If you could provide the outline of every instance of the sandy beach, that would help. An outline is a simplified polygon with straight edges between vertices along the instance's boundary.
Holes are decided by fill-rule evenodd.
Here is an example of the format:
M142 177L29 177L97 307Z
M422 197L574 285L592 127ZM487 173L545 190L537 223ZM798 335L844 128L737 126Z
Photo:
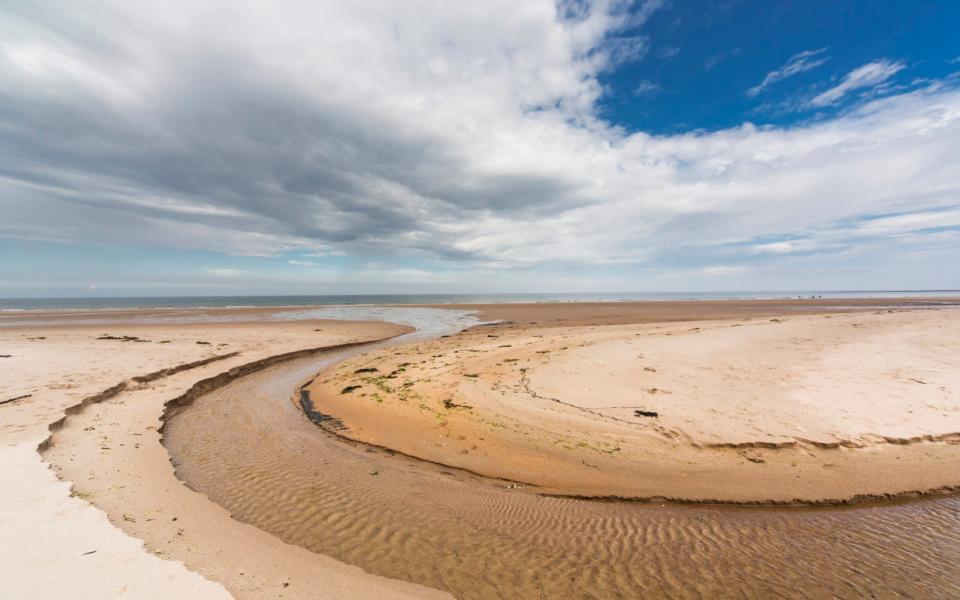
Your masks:
M310 321L261 323L140 325L123 319L122 325L88 324L76 323L2 327L0 333L5 374L0 385L0 400L28 396L1 406L3 442L2 561L15 576L3 581L4 595L13 598L94 598L117 597L158 598L300 597L365 598L374 595L399 598L431 597L430 591L372 577L354 567L310 553L236 521L220 507L176 481L158 432L164 402L190 388L196 381L275 354L396 336L410 328L371 322ZM93 419L79 429L93 444L88 455L78 453L64 441L80 419ZM85 469L83 479L65 477L71 467ZM96 494L85 486L109 480ZM140 495L130 498L122 490L136 487Z
M126 2L0 2L0 600L747 600L960 599L960 160L960 2L804 2L621 0L529 0L522 2Z
M885 311L881 312L686 322L679 324L483 328L401 352L384 350L347 361L309 387L318 410L342 419L345 435L431 461L536 486L539 492L602 497L736 503L833 503L955 490L960 469L960 365L956 345L960 322L937 311Z
M290 309L3 314L0 343L6 375L0 383L3 490L4 562L23 574L4 584L17 597L113 597L357 598L498 597L505 595L611 597L628 589L648 595L691 596L749 589L775 594L800 584L814 595L842 594L851 587L920 596L957 593L955 512L960 460L960 323L955 308L936 308L936 302L884 301L787 301L456 306L489 323L458 332L449 321L432 336L388 341L413 328L376 321L287 320L267 318ZM849 504L866 508L725 508L721 505ZM840 542L847 557L838 564L822 563ZM601 502L584 497L632 499L645 502ZM921 567L907 557L934 556ZM843 542L816 532L843 532ZM761 543L749 532L766 531Z

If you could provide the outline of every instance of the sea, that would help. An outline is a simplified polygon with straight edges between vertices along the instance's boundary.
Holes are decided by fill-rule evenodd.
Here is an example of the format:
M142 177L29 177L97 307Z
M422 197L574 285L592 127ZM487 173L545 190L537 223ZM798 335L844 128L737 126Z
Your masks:
M389 305L525 303L562 302L698 300L786 299L795 298L882 298L959 296L960 290L838 290L728 291L563 293L461 294L387 294L365 295L265 295L231 296L111 297L37 298L0 298L0 311L11 312L30 310L66 310L188 308L291 307L306 306L366 306Z

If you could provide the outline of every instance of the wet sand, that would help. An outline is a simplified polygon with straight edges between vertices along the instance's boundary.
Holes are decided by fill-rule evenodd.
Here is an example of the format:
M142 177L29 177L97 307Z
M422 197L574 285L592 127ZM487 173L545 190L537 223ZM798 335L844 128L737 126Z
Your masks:
M481 321L504 321L506 326L521 327L535 325L539 327L628 324L732 318L755 318L828 312L865 311L892 308L933 308L944 305L956 305L960 298L946 296L915 298L785 299L751 300L641 301L409 305L397 305L384 307L405 309L421 307L474 312ZM324 306L313 307L305 306L194 308L38 310L0 311L0 327L58 328L64 325L91 326L214 324L258 323L297 318L312 314L314 319L333 318L332 314L367 308L385 308L350 305L342 307Z
M351 427L325 432L305 417L295 390L335 363L408 350L353 349L293 359L237 378L172 410L164 426L164 449L155 428L166 403L188 392L194 383L266 356L309 347L305 323L280 324L298 335L261 336L256 351L166 376L145 386L134 386L72 415L53 435L44 456L77 493L105 512L116 527L146 542L146 548L223 584L237 598L371 597L429 597L433 592L401 581L447 591L464 598L529 597L844 597L877 596L946 597L960 595L960 505L954 496L840 508L732 508L588 501L541 496L542 489L478 475L344 439ZM568 307L548 307L538 331L523 331L530 306L486 308L480 316L514 321L441 340L444 344L487 335L555 335L572 324ZM778 314L792 322L795 308L749 308L756 320ZM596 318L636 324L652 317L638 307L632 315ZM323 338L331 343L350 340L344 333ZM430 437L431 430L410 432L410 436ZM892 304L885 299L861 311ZM823 305L826 313L848 310ZM236 342L259 327L249 326ZM237 324L223 324L225 336ZM584 326L594 317L579 315Z
M457 309L477 311L479 318L484 321L501 321L506 328L547 328L569 326L592 326L697 321L725 319L757 319L814 314L834 314L844 312L866 312L877 310L914 308L918 309L957 305L960 299L953 297L926 297L918 298L787 299L654 301L533 303L467 304L456 305ZM440 309L445 305L434 305Z

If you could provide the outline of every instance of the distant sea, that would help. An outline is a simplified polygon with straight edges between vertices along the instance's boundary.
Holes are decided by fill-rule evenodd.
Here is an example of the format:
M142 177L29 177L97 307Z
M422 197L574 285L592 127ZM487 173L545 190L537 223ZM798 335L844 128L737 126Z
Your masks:
M141 297L37 298L0 299L0 311L183 308L259 307L268 306L293 307L302 306L443 304L508 303L620 301L697 300L771 299L819 296L825 298L882 298L960 296L960 290L864 290L856 291L795 290L789 291L673 292L505 294L431 294L253 296Z

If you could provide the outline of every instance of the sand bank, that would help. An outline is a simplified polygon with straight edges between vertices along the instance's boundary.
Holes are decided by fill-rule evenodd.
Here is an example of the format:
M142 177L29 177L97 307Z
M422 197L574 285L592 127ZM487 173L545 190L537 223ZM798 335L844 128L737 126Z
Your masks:
M587 496L748 503L832 503L951 491L960 481L960 312L946 311L887 311L641 325L521 327L485 327L427 344L376 352L344 362L309 388L317 410L341 419L343 435L435 462L534 485L539 492Z

